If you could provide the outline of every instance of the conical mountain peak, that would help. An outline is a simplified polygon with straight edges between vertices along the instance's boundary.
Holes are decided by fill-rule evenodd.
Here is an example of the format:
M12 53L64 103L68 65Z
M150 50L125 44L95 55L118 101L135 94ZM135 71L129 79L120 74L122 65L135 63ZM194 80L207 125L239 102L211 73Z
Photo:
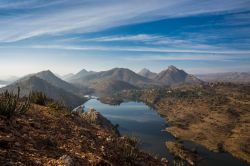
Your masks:
M176 67L172 65L170 65L167 70L174 71L179 71L181 70Z
M138 71L138 74L144 77L146 77L150 79L151 79L155 78L157 74L152 72L148 69L147 68L143 68L139 73Z
M167 69L160 72L155 79L159 82L163 84L168 85L185 84L185 83L192 84L198 84L202 82L197 78L189 74L184 71L179 69L176 67L172 65L167 68Z

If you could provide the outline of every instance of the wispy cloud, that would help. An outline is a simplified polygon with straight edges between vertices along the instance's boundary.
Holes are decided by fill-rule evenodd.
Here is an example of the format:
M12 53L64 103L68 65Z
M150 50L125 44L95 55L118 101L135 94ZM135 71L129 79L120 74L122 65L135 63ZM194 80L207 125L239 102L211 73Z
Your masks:
M241 56L231 57L233 56L223 55L204 55L200 54L198 55L186 54L182 54L172 53L169 55L170 54L162 55L157 55L157 54L138 56L127 56L122 58L122 59L130 61L230 61L243 58L245 58Z
M56 39L55 41L48 44L44 44L26 45L26 48L54 49L67 50L80 50L101 51L116 52L114 51L137 52L146 52L169 53L184 53L195 54L199 53L204 54L225 54L237 56L242 54L246 55L250 55L250 50L246 48L244 49L234 49L229 47L227 43L218 45L212 44L206 44L204 36L199 36L199 34L192 33L185 39L181 39L177 37L170 37L165 35L145 34L121 35L115 35L95 37L90 37L84 38L75 36L75 37L64 38ZM106 43L110 43L107 46ZM209 39L213 37L209 37ZM244 46L247 44L246 42Z
M174 48L157 47L133 46L122 46L124 47L119 46L113 47L115 46L86 46L66 45L31 45L29 46L25 46L23 47L30 48L34 48L53 49L72 50L86 50L105 51L119 51L138 52L149 52L168 53L194 53L213 54L220 54L237 55L241 54L244 55L248 55L250 54L250 50L234 50L219 48L217 50L205 49L200 49Z
M63 2L63 0L59 1L61 0L52 0L54 1L48 0L42 0L44 1L36 0L21 0L23 1L17 0L1 0L0 5L0 9L10 10L13 9L25 9L30 8L28 9L40 8L49 6L58 4Z
M99 1L94 0L92 1L87 0L83 1L74 1L74 5L71 1L56 1L53 3L49 3L45 5L41 1L31 0L10 2L10 1L5 0L0 3L0 8L4 8L6 12L14 12L8 17L0 16L0 25L2 25L0 31L0 42L11 42L29 38L36 36L47 35L55 35L75 33L84 33L98 31L118 26L157 20L165 18L185 17L190 15L211 14L217 12L242 11L248 10L250 1L240 0L219 0L199 1L193 0L189 1L183 0L176 1L156 0L150 0L146 1L142 0L115 1L111 0ZM23 13L12 11L13 8L18 9L25 9ZM33 6L41 8L34 10ZM54 10L50 10L52 5Z
M203 44L204 42L204 37L201 37L197 38L196 36L196 41L194 41L190 40L193 38L184 39L180 39L176 37L170 37L161 35L143 34L138 34L134 35L130 35L110 36L105 36L96 38L86 39L85 39L81 41L100 42L139 42L147 45L156 46L163 46L168 48L170 47L175 48L180 50L191 49L196 49L205 50L203 49L212 50L217 50L222 49L216 46L207 44ZM76 41L79 40L80 39L76 39Z
M140 42L153 41L158 40L164 37L162 36L155 35L143 34L139 34L135 35L128 35L112 36L108 36L100 37L96 38L86 39L86 41L90 41L105 42L122 41L135 41Z
M81 41L101 42L140 42L146 44L157 45L161 45L178 44L183 44L188 43L190 44L191 42L186 40L174 38L175 37L170 37L161 35L145 34L137 34L133 35L122 35L104 36L95 38L85 39ZM78 40L80 39L75 39Z

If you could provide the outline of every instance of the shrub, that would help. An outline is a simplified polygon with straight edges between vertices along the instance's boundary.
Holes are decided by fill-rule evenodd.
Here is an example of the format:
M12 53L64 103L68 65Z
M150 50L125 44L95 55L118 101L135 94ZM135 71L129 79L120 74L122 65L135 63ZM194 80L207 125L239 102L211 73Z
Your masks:
M59 110L65 108L62 104L60 104L57 102L53 100L52 100L48 102L47 105L47 106L56 110Z
M48 103L48 99L47 96L42 92L35 91L31 92L29 97L31 102L37 104L42 105L46 105L47 101Z
M61 102L56 101L48 97L47 96L45 93L38 91L34 91L32 92L31 92L29 96L30 100L30 102L36 104L44 106L48 106L49 107L57 110L64 109L69 109Z
M19 95L20 97L20 89L18 86L18 93L16 95L7 91L4 92L6 93L1 94L0 101L0 115L7 117L9 119L15 114L23 114L28 110L30 106L30 102L29 99L25 99L27 100L23 102L18 101L20 100Z
M82 119L91 124L95 124L98 125L98 118L97 120L98 116L97 113L94 109L90 109L88 112L84 112L82 113L78 111L77 111L73 113L78 114L80 115Z
M120 155L128 161L135 160L138 158L138 152L139 154L137 147L138 141L135 137L131 138L130 138L126 136L119 138L116 142L116 148L117 146L120 150Z
M218 143L217 145L218 151L222 153L223 152L225 152L223 143Z
M185 165L184 161L179 159L175 159L173 163L174 166L184 166Z

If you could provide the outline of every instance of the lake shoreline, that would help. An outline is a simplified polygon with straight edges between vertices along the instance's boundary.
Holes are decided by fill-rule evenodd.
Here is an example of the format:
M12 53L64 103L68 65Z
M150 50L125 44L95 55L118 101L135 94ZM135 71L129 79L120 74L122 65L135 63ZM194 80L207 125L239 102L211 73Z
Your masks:
M210 163L212 162L214 164L211 160L213 160L217 158L217 157L220 158L220 155L223 159L225 157L229 159L229 161L232 161L232 163L240 163L239 165L247 165L245 162L232 156L231 154L227 153L219 153L213 152L206 148L201 145L191 141L180 140L178 137L175 137L170 133L165 130L165 132L166 132L172 135L174 139L170 140L185 142L183 145L184 147L189 149L191 151L189 152L196 151L198 148L197 153L198 151L197 155L201 155L199 154L201 151L202 155L198 158L201 159L202 157L202 160L197 160L198 165L202 165L205 163ZM158 116L159 116L164 119L164 124L165 122L169 129L170 127L171 129L171 125L169 126L167 119L161 114L160 113L157 109L153 109L154 112L158 114ZM142 101L135 101L138 103L143 103L152 110L152 106L148 106L147 104ZM166 140L165 139L164 144L161 145L165 147L165 141L168 141ZM119 105L117 105L113 107L119 107ZM233 165L237 165L239 164L231 164ZM125 103L121 103L121 105L123 104ZM127 103L128 101L124 102ZM108 104L103 103L106 105ZM107 117L108 119L110 118L108 117ZM169 158L174 158L172 157L171 157ZM170 160L173 161L173 159ZM169 153L168 155L170 156ZM203 163L201 164L198 163ZM101 102L100 100L99 102ZM169 159L168 157L167 159ZM196 162L195 160L194 162ZM98 109L97 110L98 112ZM187 143L188 142L190 143Z
M242 121L242 126L247 125L247 106L246 102L239 102L233 105L230 102L229 97L234 96L234 102L238 100L242 100L242 95L246 92L247 84L244 88L233 84L216 84L212 87L208 86L202 87L193 87L185 89L181 88L173 89L169 90L168 88L159 90L155 89L150 89L134 91L128 91L118 94L119 97L122 97L132 101L141 101L154 108L166 121L171 126L166 129L169 132L177 138L181 140L187 140L192 141L207 148L210 152L226 152L241 162L240 165L248 165L246 161L247 157L248 156L240 155L241 151L232 151L232 149L241 143L247 145L246 139L248 134L241 134L242 136L246 135L245 139L241 139L240 135L236 136L237 139L230 139L235 137L228 137L228 133L236 135L240 125L233 121L233 119L238 119L242 113L242 119L246 119L246 120ZM248 130L239 130L243 132ZM227 138L227 142L223 143ZM234 133L234 128L237 129ZM234 141L239 140L238 143ZM246 98L242 101L246 101ZM237 118L232 118L236 116Z

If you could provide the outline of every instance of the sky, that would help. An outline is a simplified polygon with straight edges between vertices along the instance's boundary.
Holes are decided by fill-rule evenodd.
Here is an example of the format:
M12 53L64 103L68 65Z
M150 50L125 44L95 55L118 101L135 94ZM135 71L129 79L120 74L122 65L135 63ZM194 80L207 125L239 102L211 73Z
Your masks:
M83 69L98 71L107 70L116 67L129 68L137 72L144 67L156 72L166 69L171 64L190 73L197 74L238 71L245 72L250 72L250 0L177 0L173 1L163 0L74 0L0 0L0 79L10 75L19 76L49 69L55 73L60 74L75 73Z

